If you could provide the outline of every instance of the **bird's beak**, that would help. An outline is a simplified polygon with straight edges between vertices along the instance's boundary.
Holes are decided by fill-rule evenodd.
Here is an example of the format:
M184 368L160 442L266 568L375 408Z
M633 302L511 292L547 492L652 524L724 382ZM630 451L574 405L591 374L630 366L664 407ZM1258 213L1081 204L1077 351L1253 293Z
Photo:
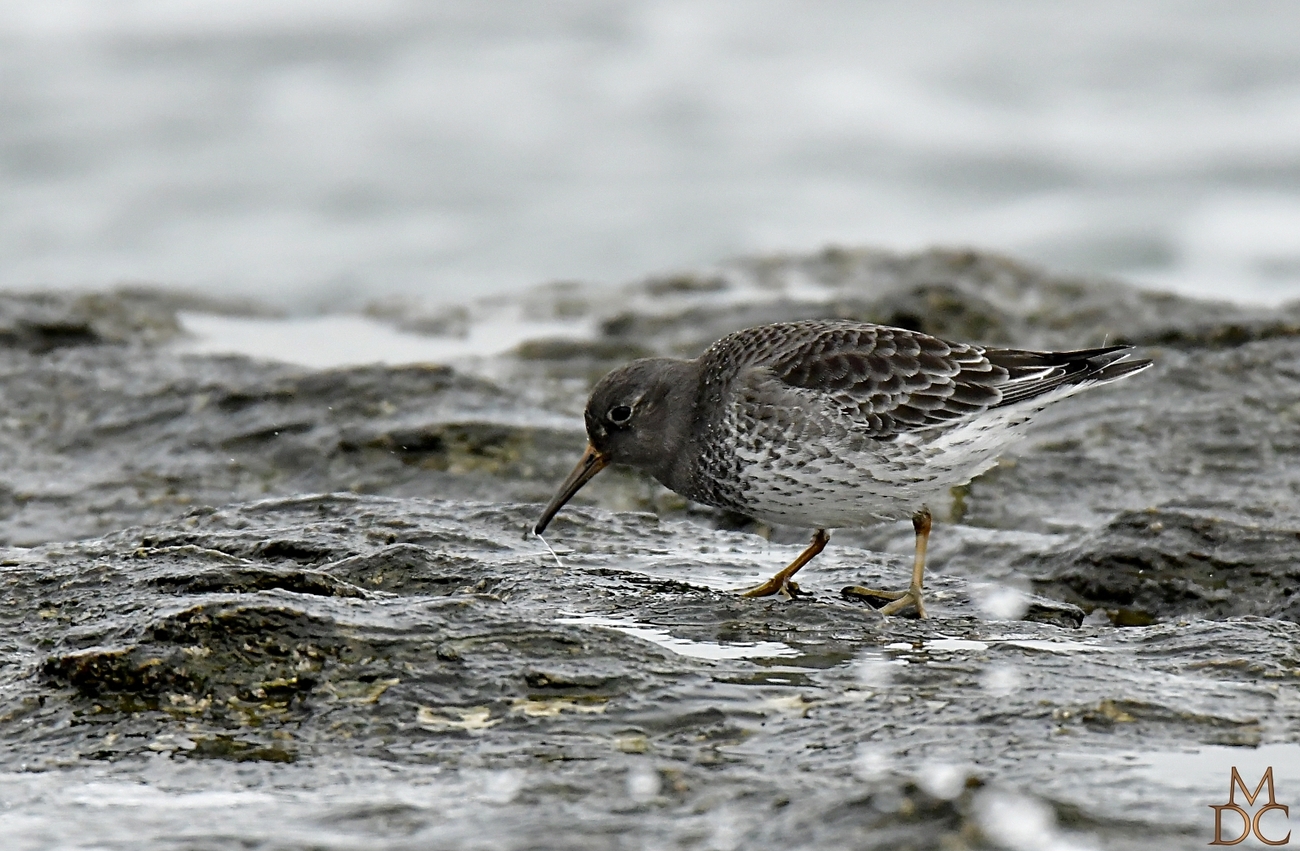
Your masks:
M540 535L559 511L583 486L609 463L609 458L589 443L580 461L561 486L555 496L545 508L541 517L533 529L534 533Z

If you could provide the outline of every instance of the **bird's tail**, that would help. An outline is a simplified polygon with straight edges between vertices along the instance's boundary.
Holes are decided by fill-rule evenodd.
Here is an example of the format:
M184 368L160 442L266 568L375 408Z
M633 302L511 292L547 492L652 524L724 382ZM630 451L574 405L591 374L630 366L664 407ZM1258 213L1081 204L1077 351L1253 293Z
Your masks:
M1116 381L1149 368L1153 362L1148 359L1129 360L1133 347L1125 345L1063 352L1041 352L1007 349L990 349L985 352L990 362L1008 370L1008 382L1002 386L1003 396L997 406L1015 404L1066 386L1098 385Z

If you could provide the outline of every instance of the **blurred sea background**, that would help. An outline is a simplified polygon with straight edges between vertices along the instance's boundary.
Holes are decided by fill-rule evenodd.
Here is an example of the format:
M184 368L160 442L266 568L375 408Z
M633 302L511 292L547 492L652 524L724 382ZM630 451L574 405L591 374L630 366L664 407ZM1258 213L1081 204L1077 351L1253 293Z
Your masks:
M829 243L907 249L939 244L998 250L1060 271L1119 276L1143 285L1266 305L1300 297L1300 4L1289 2L934 0L900 3L836 0L473 2L296 0L0 0L0 288L95 288L134 282L259 299L294 312L347 311L393 296L448 303L554 280L620 283L652 273L697 268L739 254L815 250Z

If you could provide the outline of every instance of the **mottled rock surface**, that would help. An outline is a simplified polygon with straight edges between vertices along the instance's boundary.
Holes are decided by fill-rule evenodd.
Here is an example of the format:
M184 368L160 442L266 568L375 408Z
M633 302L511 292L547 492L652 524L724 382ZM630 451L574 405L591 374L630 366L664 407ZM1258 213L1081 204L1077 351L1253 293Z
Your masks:
M1211 805L1225 801L1229 765L1275 764L1281 804L1299 801L1300 683L1300 508L1300 311L1256 311L1139 291L1121 284L1060 278L976 252L887 253L831 249L817 256L746 259L706 273L663 277L617 290L555 284L527 294L530 312L587 327L587 335L542 336L500 356L459 364L319 371L236 358L176 354L177 311L195 304L145 291L87 296L0 296L0 816L9 848L717 848L1201 848L1214 837ZM929 622L882 618L839 588L904 584L912 538L906 524L842 531L801 578L806 598L753 601L729 592L771 574L799 550L807 530L770 529L686 503L632 472L605 472L555 523L549 538L563 566L525 531L583 446L579 412L587 388L608 367L644 353L694 354L722 333L762 321L844 315L993 343L1070 348L1128 339L1158 364L1143 376L1062 402L1005 462L936 508ZM408 328L459 334L474 312L400 312Z

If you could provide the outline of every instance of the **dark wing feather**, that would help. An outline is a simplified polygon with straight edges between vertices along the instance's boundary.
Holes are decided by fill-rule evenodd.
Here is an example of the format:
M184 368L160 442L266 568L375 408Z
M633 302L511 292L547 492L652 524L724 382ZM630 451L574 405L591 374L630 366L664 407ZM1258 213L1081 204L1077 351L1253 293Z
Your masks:
M1006 349L989 349L984 352L990 362L1007 370L1009 379L1001 389L1003 397L999 405L1008 405L1034 398L1058 387L1081 382L1105 383L1142 370L1151 365L1151 360L1126 361L1133 347L1121 345L1101 348L1063 352L1040 352Z
M706 376L741 375L760 369L763 381L775 379L785 386L822 394L825 402L851 416L865 436L881 439L969 417L991 408L1026 401L1061 386L1084 381L1107 382L1147 367L1150 361L1122 362L1130 348L1125 346L1057 353L985 348L976 345L952 343L915 331L855 322L812 321L769 325L745 330L722 339L701 357Z

